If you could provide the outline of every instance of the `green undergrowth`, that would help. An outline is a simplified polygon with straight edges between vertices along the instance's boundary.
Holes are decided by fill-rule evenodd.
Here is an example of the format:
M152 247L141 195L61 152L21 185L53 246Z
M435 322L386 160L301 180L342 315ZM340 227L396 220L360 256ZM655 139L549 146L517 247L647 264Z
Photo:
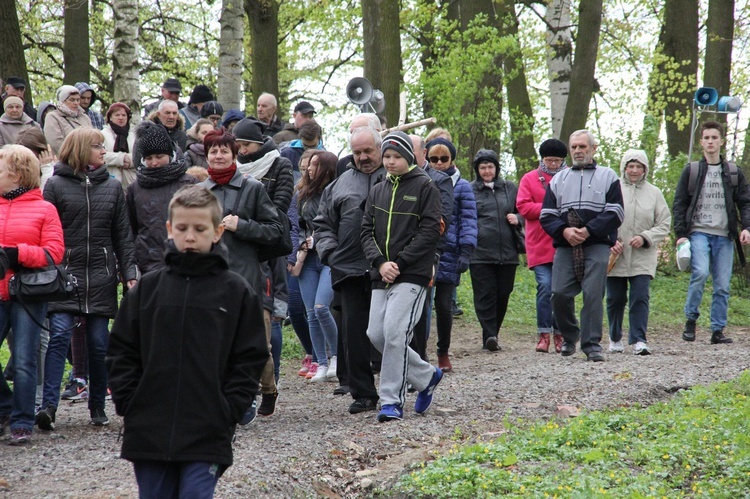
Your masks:
M559 420L536 423L512 430L495 441L454 448L446 455L405 475L397 484L398 492L408 497L452 498L497 497L604 497L635 498L658 497L699 497L726 498L747 497L750 483L750 374L746 372L737 379L704 387L695 387L679 394L667 402L655 404L646 408L626 408L588 413L564 423Z

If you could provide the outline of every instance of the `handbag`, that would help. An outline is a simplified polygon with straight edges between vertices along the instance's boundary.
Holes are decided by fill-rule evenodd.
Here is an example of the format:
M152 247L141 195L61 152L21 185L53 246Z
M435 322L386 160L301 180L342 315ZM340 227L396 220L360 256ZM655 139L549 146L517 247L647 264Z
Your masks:
M22 303L35 303L63 301L75 298L77 293L77 282L74 276L70 275L64 267L56 265L48 251L44 250L49 265L41 268L21 268L9 279L8 286L10 298Z
M525 237L525 228L521 224L517 224L519 225L512 226L513 230L514 240L516 248L518 254L526 254Z

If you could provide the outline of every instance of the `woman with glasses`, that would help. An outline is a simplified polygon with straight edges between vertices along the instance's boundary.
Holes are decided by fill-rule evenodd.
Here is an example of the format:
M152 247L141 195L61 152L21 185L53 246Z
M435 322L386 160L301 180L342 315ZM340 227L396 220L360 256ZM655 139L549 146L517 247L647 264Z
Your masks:
M453 369L449 356L453 319L452 306L453 293L460 282L460 276L467 270L477 243L477 213L474 193L468 181L462 178L455 164L456 150L454 145L446 138L437 138L427 143L427 158L431 167L448 175L452 178L454 202L450 226L445 228L445 243L434 281L436 322L438 338L437 345L438 366L445 372L449 372Z
M64 140L70 132L76 129L83 128L92 128L92 124L86 113L80 105L81 96L79 91L75 86L69 85L64 85L58 89L56 95L57 101L55 110L51 111L45 118L44 127L45 136L54 153L59 154L60 149Z
M556 139L547 139L539 146L541 160L538 168L528 173L521 179L516 203L519 212L526 221L526 244L528 265L534 272L537 284L536 305L538 334L539 338L536 347L537 352L548 353L551 340L554 341L555 352L561 353L563 338L556 325L552 312L551 300L552 290L552 268L555 251L552 239L542 228L539 219L546 189L554 175L565 167L565 158L568 152L567 145Z
M71 132L63 142L53 176L45 185L44 198L56 207L62 224L66 248L63 263L78 282L78 299L49 303L50 321L50 340L46 357L43 403L36 419L40 429L52 429L60 396L60 387L72 331L78 315L85 317L89 375L88 406L93 426L103 426L109 422L104 409L107 392L107 370L105 364L105 356L108 344L108 321L116 316L117 306L118 273L122 275L128 288L135 285L137 276L132 235L125 202L125 195L119 181L111 177L105 165L104 135L97 129L82 128Z

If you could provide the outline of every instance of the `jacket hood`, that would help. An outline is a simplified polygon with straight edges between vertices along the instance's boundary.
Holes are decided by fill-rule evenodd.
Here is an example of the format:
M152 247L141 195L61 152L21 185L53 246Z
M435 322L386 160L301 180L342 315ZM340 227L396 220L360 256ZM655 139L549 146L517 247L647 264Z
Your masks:
M496 166L495 179L499 178L499 160L497 155L494 151L487 149L480 149L476 154L473 160L473 168L476 174L476 178L482 180L479 174L478 167L481 162L492 162Z
M301 139L296 139L290 142L289 141L288 147L289 147L297 149L304 151L305 149ZM316 149L321 150L323 149L323 144L321 139L316 147Z
M158 114L159 114L158 110L153 111L148 115L146 119L150 121L161 124L160 120L158 120ZM177 123L178 123L177 129L184 130L185 122L184 118L181 113L178 113Z
M87 83L83 82L77 82L74 86L78 89L81 95L87 91L92 91L92 97L89 109L93 104L98 98L96 91Z
M56 109L56 107L52 102L46 101L42 101L39 105L37 113L36 120L41 126L42 122L42 117L47 109L51 107L54 109L52 110Z
M18 125L31 125L35 123L34 120L24 113L20 119L13 119L8 116L5 112L0 118L0 122L9 124Z
M242 120L245 116L245 114L239 110L235 109L229 109L226 114L220 126L226 127L229 122Z
M639 162L645 166L644 174L637 183L640 184L648 177L650 167L648 158L644 150L636 149L629 149L624 153L620 166L621 178L625 184L632 184L625 172L625 168L628 163L634 160Z

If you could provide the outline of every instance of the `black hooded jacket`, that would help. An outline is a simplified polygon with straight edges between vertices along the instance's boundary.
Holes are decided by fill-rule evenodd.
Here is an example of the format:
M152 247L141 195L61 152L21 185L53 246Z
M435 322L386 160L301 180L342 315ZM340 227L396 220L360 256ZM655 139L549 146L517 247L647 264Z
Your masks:
M178 462L201 461L232 465L232 441L235 427L251 404L263 368L269 356L260 299L243 278L229 270L223 246L217 244L210 254L181 253L170 243L165 255L167 267L146 275L125 296L111 333L106 361L109 372L109 384L117 413L125 418L121 457L130 460L148 460Z

